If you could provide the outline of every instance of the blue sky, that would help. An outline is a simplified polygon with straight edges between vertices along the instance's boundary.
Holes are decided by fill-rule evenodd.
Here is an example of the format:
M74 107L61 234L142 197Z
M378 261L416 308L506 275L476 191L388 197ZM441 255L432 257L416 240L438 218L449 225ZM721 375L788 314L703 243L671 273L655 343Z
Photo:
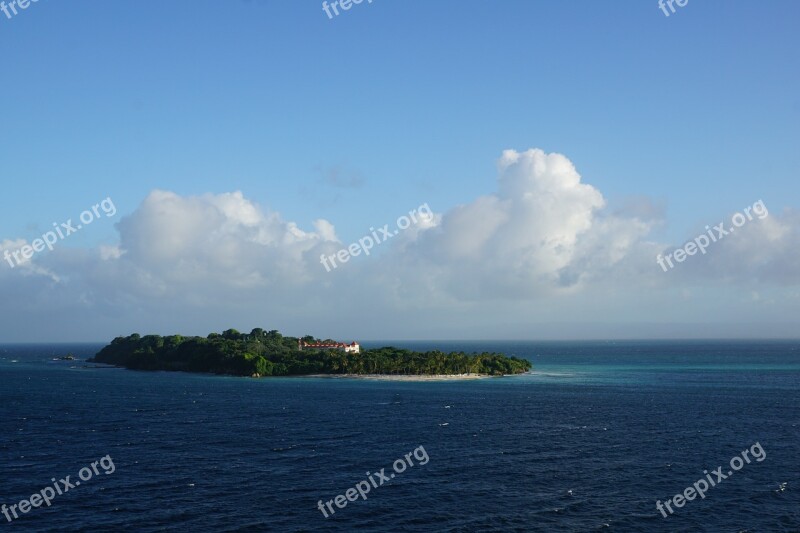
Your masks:
M0 13L4 102L0 116L0 177L5 186L0 239L29 241L109 196L120 213L112 220L85 228L58 246L87 251L120 245L119 221L137 212L153 190L171 191L183 198L241 191L247 201L309 231L320 217L335 226L338 241L347 244L426 201L447 222L448 212L498 190L497 162L504 150L538 149L567 156L583 180L601 193L609 211L637 209L657 218L641 241L677 247L704 227L762 199L774 215L797 207L799 162L798 2L694 1L666 18L655 1L586 2L526 1L378 1L357 5L330 21L316 1L57 2L41 0L9 20ZM797 280L784 274L798 266L783 250L774 285L743 288L739 281L718 288L724 302L739 290L795 294ZM73 324L54 334L59 339L101 339L138 319L124 312L116 323ZM86 279L75 289L75 276L54 276L66 294L63 309L107 315L78 296L103 290ZM416 326L398 310L414 304L387 300L379 308L408 326L388 328L380 334L400 337L437 336ZM145 314L155 303L133 287L113 305ZM204 310L193 306L208 327L242 318ZM642 316L628 304L620 304L614 323ZM680 322L684 313L678 312L643 319L666 325ZM702 284L698 279L668 282L678 294ZM307 318L310 329L339 330L323 318ZM469 319L441 325L452 339ZM143 320L140 327L177 329L183 325ZM793 295L771 319L798 310ZM59 268L56 251L41 265L52 273ZM21 332L0 332L18 340L34 340L24 327ZM765 273L747 271L747 279L765 283ZM301 296L320 290L313 283L297 290ZM795 236L794 218L781 223ZM528 324L508 333L525 337ZM404 273L394 273L397 284L408 280ZM28 319L46 312L33 306ZM298 329L301 317L283 327ZM318 282L335 291L330 278ZM605 319L600 311L585 322ZM354 310L348 324L362 319Z

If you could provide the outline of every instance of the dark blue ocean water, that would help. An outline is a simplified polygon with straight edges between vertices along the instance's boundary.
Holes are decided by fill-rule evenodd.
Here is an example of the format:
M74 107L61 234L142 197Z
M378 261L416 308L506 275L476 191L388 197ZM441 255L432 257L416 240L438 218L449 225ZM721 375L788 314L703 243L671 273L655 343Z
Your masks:
M0 504L13 505L70 474L73 484L82 468L109 454L116 470L107 476L102 468L88 480L10 523L0 514L0 531L473 531L772 532L800 530L800 344L787 342L492 343L403 343L404 347L502 351L531 359L536 368L532 375L464 382L417 383L305 378L251 379L169 373L144 373L50 360L69 351L84 359L100 348L96 345L0 346ZM721 465L727 474L730 459L758 442L767 456L748 465L664 519L655 503L669 499ZM316 504L331 500L384 467L388 477L394 461L423 446L427 464L411 456L414 465L377 488L326 518Z

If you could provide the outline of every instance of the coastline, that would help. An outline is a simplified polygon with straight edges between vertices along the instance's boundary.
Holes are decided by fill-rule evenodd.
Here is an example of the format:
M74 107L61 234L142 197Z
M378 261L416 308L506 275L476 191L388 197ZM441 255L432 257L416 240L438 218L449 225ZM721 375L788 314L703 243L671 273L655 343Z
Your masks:
M75 366L71 368L112 369L119 369L140 372L174 372L201 375L236 377L246 379L253 379L288 378L292 379L315 378L344 379L352 379L384 381L424 382L439 381L464 381L508 377L530 374L530 371L517 374L510 374L496 375L471 373L461 374L414 375L410 374L311 374L268 376L263 376L256 374L246 376L208 372L200 372L159 369L148 370L127 368L125 366L93 362L93 366L85 365L81 367ZM90 362L86 360L76 362Z
M436 375L402 375L380 374L310 374L312 375L296 376L302 378L329 378L352 379L392 381L405 381L416 382L439 381L475 380L501 376L491 376L487 374L468 374Z

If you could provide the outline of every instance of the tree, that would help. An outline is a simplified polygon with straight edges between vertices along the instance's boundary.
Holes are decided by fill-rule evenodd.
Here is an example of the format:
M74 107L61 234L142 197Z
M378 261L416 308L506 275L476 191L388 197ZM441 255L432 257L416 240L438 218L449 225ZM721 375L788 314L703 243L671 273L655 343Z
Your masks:
M259 356L255 361L255 372L262 376L267 376L272 375L273 371L273 363L269 361L263 357Z
M241 333L235 329L227 329L229 330L225 330L222 334L222 337L228 340L239 340L241 337Z

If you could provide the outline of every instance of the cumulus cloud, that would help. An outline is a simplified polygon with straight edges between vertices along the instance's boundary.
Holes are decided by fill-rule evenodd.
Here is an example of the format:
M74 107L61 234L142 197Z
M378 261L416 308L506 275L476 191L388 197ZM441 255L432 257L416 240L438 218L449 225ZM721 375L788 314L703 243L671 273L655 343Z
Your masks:
M183 197L171 192L156 190L149 194L138 209L119 223L120 247L118 260L170 284L202 283L255 288L287 283L298 283L310 280L317 271L311 272L305 256L323 242L337 241L334 226L323 218L314 222L315 231L304 231L294 222L284 221L278 213L264 211L244 197L241 192L189 197Z
M601 193L592 186L581 182L581 177L570 160L563 155L533 149L523 152L506 150L498 162L498 184L496 193L478 198L471 203L458 206L443 215L437 228L421 235L414 247L405 247L396 261L407 266L424 264L429 277L424 287L448 293L451 297L470 299L500 298L523 299L560 291L577 290L584 281L603 272L624 258L639 239L648 233L652 223L639 218L603 212L606 203Z
M5 261L0 269L0 281L4 278L11 279L13 272L6 270L5 265L12 269L16 269L16 273L21 277L40 276L49 278L53 281L58 281L58 277L46 268L35 262L34 257L26 258L20 251L24 246L32 244L23 239L6 239L0 242L0 256L4 257Z
M773 306L777 313L800 306L800 234L800 214L792 209L750 222L702 256L697 255L666 274L655 263L655 255L676 248L648 239L664 210L643 199L612 211L598 188L584 182L572 162L564 155L535 149L503 152L498 161L495 192L445 210L398 234L368 257L362 255L328 273L319 258L345 247L332 222L318 218L306 229L277 212L263 209L237 192L188 196L156 189L118 223L119 241L89 250L58 247L15 268L0 268L0 289L20 304L0 312L0 318L24 331L44 316L71 316L53 332L54 338L95 338L132 330L200 332L232 326L293 324L305 333L333 333L344 325L380 335L412 337L449 326L451 332L472 325L510 324L503 331L525 331L529 321L631 319L665 321L688 318L690 310L671 311L673 304L692 305L693 312L709 314L741 292L750 306ZM0 251L20 248L26 241L5 236ZM698 300L717 286L723 296ZM782 300L774 287L793 287ZM365 221L365 227L381 225L385 221Z

